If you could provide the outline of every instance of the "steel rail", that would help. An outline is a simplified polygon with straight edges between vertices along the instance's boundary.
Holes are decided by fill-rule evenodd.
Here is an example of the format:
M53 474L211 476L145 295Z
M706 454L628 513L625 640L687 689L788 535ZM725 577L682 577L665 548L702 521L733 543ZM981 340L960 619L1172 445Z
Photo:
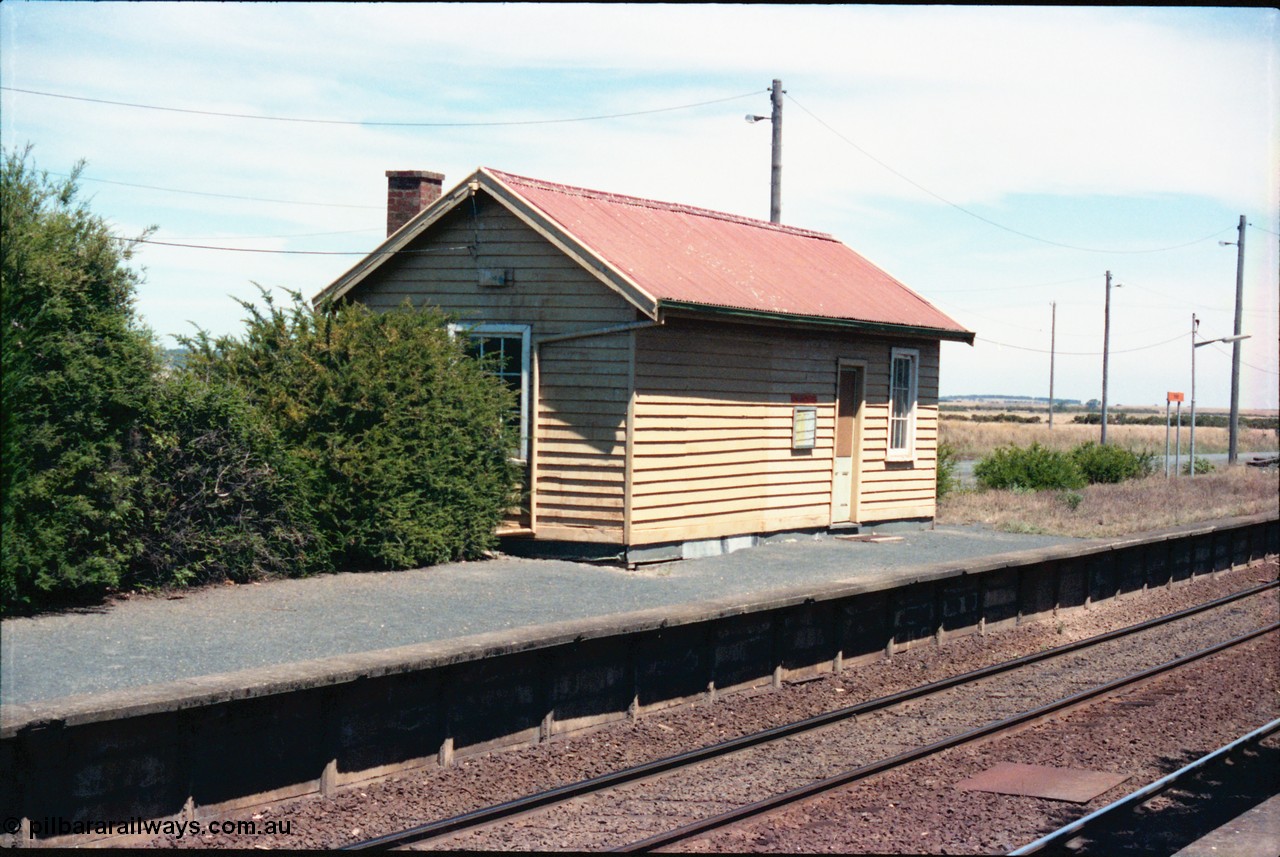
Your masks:
M578 797L809 731L1022 667L1027 665L1087 648L1167 624L1279 587L1280 580L1274 580L1189 608L1109 632L940 680L801 720L559 787L377 837L344 845L340 850L385 849L441 837Z
M1091 813L1009 853L1009 857L1019 857L1036 853L1048 847L1066 842L1070 838L1081 831L1116 813L1140 804L1171 787L1190 775L1245 746L1257 743L1280 730L1280 719L1275 719L1261 727L1159 779Z
M627 853L653 850L795 803L980 738L986 737L1047 716L1150 678L1280 629L1280 621L1232 639L1140 672L1072 695L1029 711L860 767L756 802L749 805L712 816L648 838L610 849L610 851Z

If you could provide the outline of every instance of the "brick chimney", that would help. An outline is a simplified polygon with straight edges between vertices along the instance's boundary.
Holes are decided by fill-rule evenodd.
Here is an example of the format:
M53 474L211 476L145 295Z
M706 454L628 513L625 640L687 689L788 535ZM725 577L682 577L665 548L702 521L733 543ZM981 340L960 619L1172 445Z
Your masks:
M389 236L416 215L441 197L444 175L439 173L419 170L389 170L385 173L388 181L387 200L387 235Z

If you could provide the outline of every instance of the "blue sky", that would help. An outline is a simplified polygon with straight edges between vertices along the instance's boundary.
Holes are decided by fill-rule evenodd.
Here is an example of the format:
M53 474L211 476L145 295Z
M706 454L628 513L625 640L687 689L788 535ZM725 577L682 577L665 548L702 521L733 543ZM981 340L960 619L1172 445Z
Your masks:
M1236 223L1247 217L1242 406L1277 409L1280 204L1280 15L1270 9L723 5L34 3L0 3L0 132L6 149L31 143L38 167L60 174L84 158L83 191L125 236L156 224L153 241L272 251L244 252L149 244L137 258L146 271L137 309L156 333L240 333L244 312L231 296L255 299L256 284L314 295L357 260L358 255L307 255L297 251L366 253L384 236L385 169L436 169L451 187L481 165L559 182L768 218L769 123L746 124L745 113L768 114L770 80L784 81L782 221L831 233L978 332L975 347L944 343L940 392L1048 395L1050 302L1057 302L1056 395L1083 400L1100 396L1104 273L1113 272L1110 399L1113 404L1163 404L1166 390L1190 391L1190 324L1195 312L1204 339L1232 333L1236 261ZM1197 349L1199 407L1225 407L1229 401L1230 346Z

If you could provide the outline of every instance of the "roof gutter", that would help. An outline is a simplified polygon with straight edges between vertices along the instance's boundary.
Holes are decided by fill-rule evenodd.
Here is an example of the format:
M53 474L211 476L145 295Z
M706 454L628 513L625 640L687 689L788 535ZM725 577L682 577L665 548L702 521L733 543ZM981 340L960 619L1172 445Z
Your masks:
M729 319L738 321L857 331L886 335L903 335L961 342L972 345L976 334L971 331L817 316L755 310L666 299L660 299L658 303L659 312L664 314L668 311L684 314Z

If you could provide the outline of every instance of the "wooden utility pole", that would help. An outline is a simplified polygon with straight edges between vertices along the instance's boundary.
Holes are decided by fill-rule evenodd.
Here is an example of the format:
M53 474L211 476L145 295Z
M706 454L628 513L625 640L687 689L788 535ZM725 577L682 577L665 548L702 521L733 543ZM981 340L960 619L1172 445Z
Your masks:
M780 223L781 212L782 130L782 82L775 78L772 82L771 98L772 106L771 118L772 128L771 196L770 217L771 223Z
M1048 421L1049 429L1052 430L1054 423L1054 367L1056 347L1056 302L1051 302L1051 337L1049 395L1049 417Z
M1232 344L1232 368L1230 406L1228 464L1237 463L1238 447L1239 399L1239 384L1242 341L1238 338ZM1241 338L1242 315L1243 273L1245 246L1246 217L1241 214L1238 226L1236 292L1233 335Z
M748 124L768 120L772 123L770 199L770 222L781 223L782 117L782 96L783 92L781 80L773 79L771 90L772 114L768 117L748 113L745 118Z
M1104 310L1104 336L1102 370L1101 418L1101 432L1100 441L1101 445L1106 445L1107 441L1108 391L1109 331L1110 327L1110 294L1112 286L1112 275L1108 269L1106 276Z

